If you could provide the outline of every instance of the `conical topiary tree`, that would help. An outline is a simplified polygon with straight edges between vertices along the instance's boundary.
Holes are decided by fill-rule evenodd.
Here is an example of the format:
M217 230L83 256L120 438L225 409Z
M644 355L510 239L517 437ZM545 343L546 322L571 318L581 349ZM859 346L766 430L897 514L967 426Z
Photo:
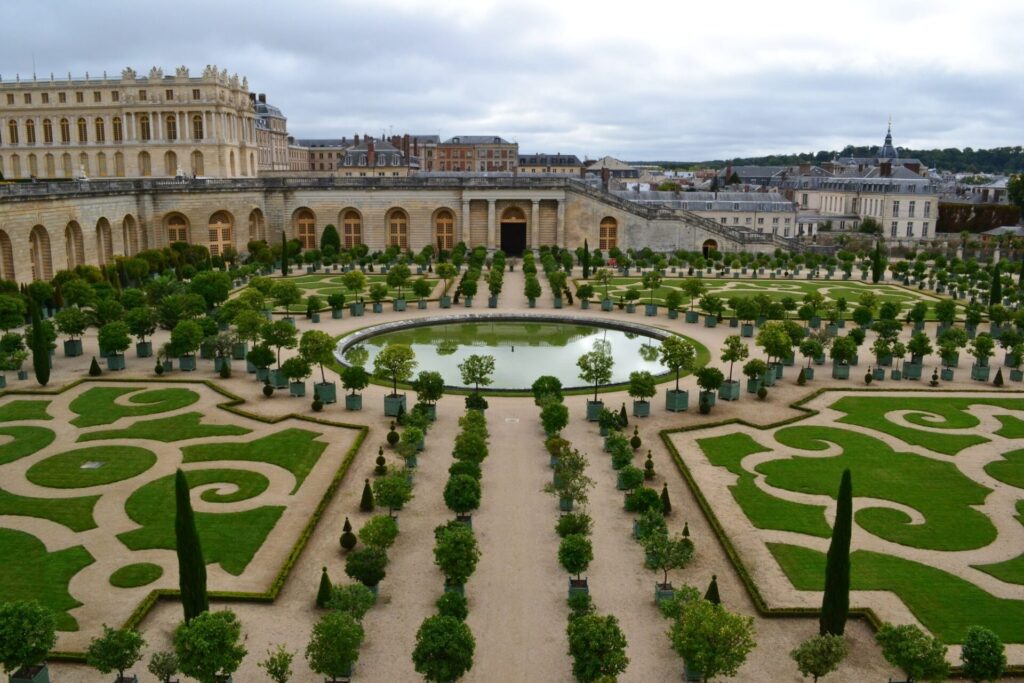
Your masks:
M705 594L704 599L716 605L720 605L721 601L719 591L717 580L717 576L713 575L711 581Z
M672 507L667 487L667 483L663 483L663 488L660 496L662 508L662 512L664 516L669 516L672 511Z
M186 622L209 609L206 585L207 581L205 563L190 501L190 490L184 473L178 468L175 477L176 507L175 522L176 545L179 568L179 584L184 612L184 618Z
M322 569L319 586L316 598L316 606L320 608L325 608L331 596L331 592L332 586L327 573L327 568L325 565Z
M1001 369L1001 366L997 371L996 375L992 384L996 387L1001 387L1004 385L1004 381Z
M623 428L628 426L628 418L625 405L626 404L622 403L619 413L619 420L620 424Z
M357 538L352 530L352 526L347 516L343 526L343 532L340 538L340 546L346 551L352 550L355 546L357 542Z
M95 356L94 355L91 362L88 374L93 377L102 375L102 371Z
M378 455L375 461L376 465L374 469L374 474L377 476L385 476L387 473L387 469L386 460L383 451L383 446L380 445Z
M37 382L42 386L46 386L49 380L51 370L49 352L49 343L43 326L39 304L32 299L31 305L31 325L32 329L31 340L31 346L34 372Z
M849 607L850 565L849 553L850 549L852 520L852 483L850 470L846 469L843 473L837 499L837 511L831 541L826 560L825 583L819 631L821 635L831 634L840 636L844 634Z
M373 512L375 505L374 498L372 490L370 486L369 479L365 479L364 486L360 503L360 510L364 512Z

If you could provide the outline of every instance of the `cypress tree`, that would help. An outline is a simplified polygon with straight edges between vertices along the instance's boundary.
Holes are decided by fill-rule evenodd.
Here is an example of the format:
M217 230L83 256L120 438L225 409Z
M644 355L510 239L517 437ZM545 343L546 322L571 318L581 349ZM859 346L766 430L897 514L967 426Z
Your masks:
M587 239L585 239L583 250L583 254L581 255L582 275L584 280L589 279L590 274L591 256Z
M320 250L324 251L326 247L330 246L338 253L341 249L341 244L340 237L337 230L333 224L327 224L321 237Z
M364 480L364 487L360 503L360 510L364 512L373 512L375 503L372 490L370 486L369 479Z
M46 386L49 380L51 368L49 354L49 346L42 323L42 318L38 302L32 300L30 304L31 310L31 323L32 329L31 346L34 372L37 382L42 386Z
M625 428L628 424L628 418L624 402L623 401L619 414L619 422L621 427Z
M1001 304L1003 298L1002 294L1001 271L1001 264L997 262L993 270L990 291L989 304L992 305Z
M663 483L663 488L660 495L662 508L662 512L664 516L669 516L672 511L672 507L667 487L667 483Z
M872 270L872 282L877 283L881 280L884 274L885 265L882 254L881 248L882 240L878 238L872 258L872 262L871 266Z
M191 505L189 488L184 473L178 468L175 477L176 507L175 522L175 532L179 571L179 584L184 612L184 617L186 622L209 609L206 586L207 579L204 559Z
M708 588L705 594L704 599L716 605L720 605L721 601L717 581L717 576L714 574Z
M282 275L285 276L289 275L288 260L288 247L286 234L282 230L282 262L281 260Z
M837 499L837 512L826 562L824 593L820 621L820 635L832 634L843 636L849 608L850 560L849 556L851 537L852 515L852 485L850 472L847 468L843 473Z
M316 606L320 608L326 607L331 595L331 585L326 566L323 566L316 601Z

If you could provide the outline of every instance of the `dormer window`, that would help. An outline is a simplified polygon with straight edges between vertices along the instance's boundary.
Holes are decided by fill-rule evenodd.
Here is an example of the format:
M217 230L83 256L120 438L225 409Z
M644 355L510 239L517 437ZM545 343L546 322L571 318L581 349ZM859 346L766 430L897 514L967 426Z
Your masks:
M361 166L366 166L367 164L367 159L366 155L360 155L359 164Z

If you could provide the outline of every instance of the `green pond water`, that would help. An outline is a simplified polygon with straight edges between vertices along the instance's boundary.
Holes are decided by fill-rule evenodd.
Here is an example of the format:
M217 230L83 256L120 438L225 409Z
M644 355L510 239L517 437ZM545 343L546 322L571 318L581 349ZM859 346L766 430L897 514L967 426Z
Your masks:
M414 350L418 364L416 371L433 370L440 372L448 386L462 386L458 365L472 354L495 356L495 372L491 389L529 389L536 378L542 375L556 376L565 387L585 386L576 363L579 357L593 348L595 341L602 340L609 342L614 360L612 383L626 382L632 371L647 370L656 375L666 371L657 358L660 341L643 335L585 325L541 322L520 322L502 321L442 324L386 332L367 339L362 344L369 354L368 369L372 367L373 360L384 347L394 343L407 344Z

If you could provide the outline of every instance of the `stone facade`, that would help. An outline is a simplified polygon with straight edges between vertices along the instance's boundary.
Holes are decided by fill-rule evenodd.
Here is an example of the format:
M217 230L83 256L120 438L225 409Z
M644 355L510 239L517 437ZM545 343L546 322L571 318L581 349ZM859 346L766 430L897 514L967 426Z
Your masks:
M456 136L436 146L434 169L424 169L443 172L515 172L518 166L518 144L509 142L498 136Z
M244 254L247 242L254 239L279 240L282 230L308 247L318 245L326 224L335 225L345 244L364 243L373 251L395 244L415 250L431 244L449 248L459 241L512 252L556 244L574 248L588 241L592 248L651 248L658 251L714 249L766 252L791 246L779 237L729 229L689 212L636 205L569 178L411 178L273 178L179 181L169 180L99 181L0 186L0 277L21 282L52 277L57 271L84 263L105 265L117 257L183 240L207 246L216 254L230 247Z
M126 67L119 78L80 78L1 82L0 90L0 170L6 178L136 177L190 175L213 177L244 177L257 175L258 160L255 118L246 80L208 65L200 77L192 77L186 67L179 67L172 76L155 67L145 77Z

